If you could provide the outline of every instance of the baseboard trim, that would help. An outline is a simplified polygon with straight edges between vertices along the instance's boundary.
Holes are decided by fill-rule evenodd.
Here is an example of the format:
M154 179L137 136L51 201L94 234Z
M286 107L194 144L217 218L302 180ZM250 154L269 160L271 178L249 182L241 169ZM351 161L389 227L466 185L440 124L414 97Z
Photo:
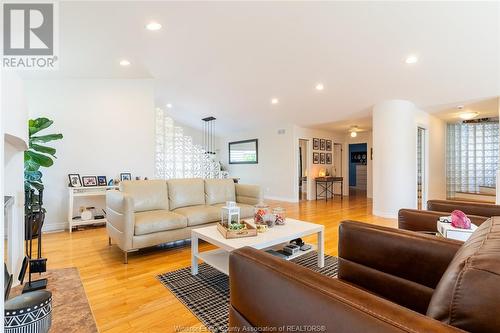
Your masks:
M56 223L44 224L43 228L43 232L53 232L64 231L68 229L69 227L68 223L66 222L59 222L61 223Z

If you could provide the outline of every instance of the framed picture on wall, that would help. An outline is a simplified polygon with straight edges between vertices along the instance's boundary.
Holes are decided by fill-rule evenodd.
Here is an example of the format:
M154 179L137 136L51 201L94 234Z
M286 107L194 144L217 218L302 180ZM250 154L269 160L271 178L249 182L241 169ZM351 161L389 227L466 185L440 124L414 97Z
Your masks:
M320 153L320 164L325 164L325 153Z
M326 153L326 164L332 164L332 153Z
M320 150L325 150L326 146L326 141L325 139L321 139L320 142Z
M326 151L332 151L332 140L326 140Z
M313 152L313 164L319 164L320 160L320 154L317 152Z
M317 138L313 138L313 150L319 150L320 148L320 139Z

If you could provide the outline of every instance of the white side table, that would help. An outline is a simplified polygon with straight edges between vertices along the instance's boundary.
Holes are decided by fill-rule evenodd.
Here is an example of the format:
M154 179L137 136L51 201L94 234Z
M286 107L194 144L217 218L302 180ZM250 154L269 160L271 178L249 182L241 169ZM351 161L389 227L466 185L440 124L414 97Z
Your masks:
M72 232L73 227L81 225L86 225L98 223L105 223L107 222L106 218L102 219L93 219L84 221L80 219L74 219L73 215L73 211L75 198L80 197L105 196L107 190L117 189L119 186L94 186L92 187L68 187L69 196L68 205L68 214L69 232Z

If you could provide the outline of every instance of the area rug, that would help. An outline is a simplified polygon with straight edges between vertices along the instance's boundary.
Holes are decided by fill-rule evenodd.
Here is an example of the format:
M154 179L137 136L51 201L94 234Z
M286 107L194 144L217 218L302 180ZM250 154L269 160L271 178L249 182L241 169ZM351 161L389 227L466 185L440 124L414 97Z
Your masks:
M52 292L53 305L52 312L52 325L50 331L52 333L97 333L98 331L87 297L80 278L79 272L77 268L69 268L49 270L40 277L49 279L47 289ZM20 294L23 286L18 286L12 289L10 297ZM33 279L38 279L37 274L33 274Z
M158 275L157 279L177 297L206 327L210 331L216 333L226 333L228 329L229 283L227 276L208 265L204 263L199 266L199 273L195 276L191 275L190 267ZM317 267L317 253L313 251L293 260L293 262L330 277L337 277L338 262L336 257L325 255L325 265L322 269Z

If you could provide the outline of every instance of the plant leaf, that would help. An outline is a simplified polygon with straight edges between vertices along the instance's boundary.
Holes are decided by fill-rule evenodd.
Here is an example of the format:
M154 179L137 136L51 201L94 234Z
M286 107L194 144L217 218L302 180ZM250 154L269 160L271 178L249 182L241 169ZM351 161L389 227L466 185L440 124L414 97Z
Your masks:
M53 123L53 121L48 119L49 118L39 118L32 120L31 118L29 121L29 134L30 136L46 128L50 127Z
M36 163L39 165L43 167L49 167L53 165L53 161L52 158L46 155L38 153L34 151L30 150L26 151L26 155L28 155L31 163L32 162Z
M58 140L63 138L63 135L61 134L48 134L50 135L36 136L32 136L30 139L30 143L37 142L43 142L43 143L51 141Z
M39 152L48 154L53 156L54 157L55 157L56 149L51 147L39 145L38 144L30 143L30 148L34 150Z
M42 177L42 173L39 171L31 171L27 170L24 174L25 180L31 182L35 181L38 182L40 181Z

